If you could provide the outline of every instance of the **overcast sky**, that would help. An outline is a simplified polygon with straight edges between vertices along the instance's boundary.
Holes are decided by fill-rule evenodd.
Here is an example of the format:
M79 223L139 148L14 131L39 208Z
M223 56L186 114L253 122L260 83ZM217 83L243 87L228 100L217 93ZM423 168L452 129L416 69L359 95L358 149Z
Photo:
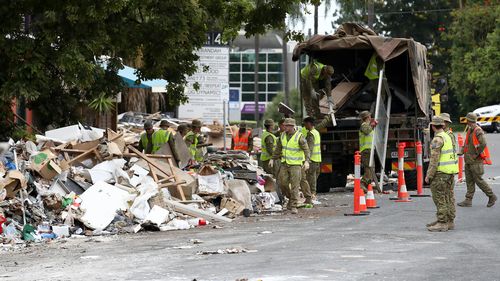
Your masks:
M318 25L318 34L325 34L326 31L329 35L334 33L331 23L335 19L333 16L333 12L335 11L336 7L335 3L333 3L330 9L326 15L325 15L324 11L324 7L323 3L319 8ZM306 19L305 24L298 23L295 27L290 26L291 29L296 30L302 30L303 33L307 35L310 28L313 33L314 25L314 13L313 15L314 8L311 4L306 8L311 14L305 14Z

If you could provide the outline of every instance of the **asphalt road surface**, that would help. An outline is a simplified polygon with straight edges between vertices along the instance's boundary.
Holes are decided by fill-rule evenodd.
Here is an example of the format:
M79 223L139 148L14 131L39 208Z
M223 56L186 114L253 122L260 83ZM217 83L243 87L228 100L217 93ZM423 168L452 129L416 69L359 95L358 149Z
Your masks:
M345 217L343 213L351 211L352 195L344 193L332 193L321 196L322 206L312 209L299 210L299 215L282 215L239 218L236 222L224 225L222 229L215 229L210 226L186 231L143 233L110 237L95 237L26 248L19 252L1 253L0 280L233 280L242 279L271 281L280 280L500 280L500 204L491 208L486 208L487 197L478 189L471 208L457 208L456 230L442 233L431 233L426 230L425 224L435 219L435 208L431 198L417 198L411 203L396 203L388 200L389 195L377 196L380 207L365 217ZM495 165L486 167L486 178L500 177L500 134L491 134L487 136ZM205 251L214 251L234 248L249 250L245 253L204 255L199 253ZM465 192L465 183L456 185L457 201L463 200ZM495 192L499 194L500 178L495 180L489 179ZM201 244L192 243L192 239L201 240Z

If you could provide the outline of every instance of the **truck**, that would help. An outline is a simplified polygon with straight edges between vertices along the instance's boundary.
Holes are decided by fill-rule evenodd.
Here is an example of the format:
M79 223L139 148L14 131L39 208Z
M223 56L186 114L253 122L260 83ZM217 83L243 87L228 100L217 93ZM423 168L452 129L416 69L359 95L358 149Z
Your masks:
M390 118L387 118L388 125L386 158L375 162L375 169L377 173L384 162L386 174L391 170L396 171L398 167L398 144L405 143L405 152L404 171L407 189L416 189L417 180L416 167L416 144L421 141L423 148L424 172L428 163L430 151L429 147L430 141L429 124L434 114L430 83L430 68L426 56L426 47L412 39L402 38L391 38L377 35L374 31L355 23L345 23L332 35L316 35L304 42L298 43L295 47L292 59L302 62L302 66L313 60L335 68L331 83L336 125L331 124L324 128L320 129L322 158L321 171L317 184L317 192L327 192L333 187L345 187L348 175L354 172L354 153L359 150L359 140L358 131L361 123L358 116L361 111L369 110L376 119L375 112L379 80L371 80L365 75L365 71L373 55L377 56L379 61L383 62L383 80L388 92L382 98L382 102L388 103L388 96L393 96L390 100ZM328 112L325 95L317 104L321 112L319 119L324 118ZM308 111L308 116L315 113Z

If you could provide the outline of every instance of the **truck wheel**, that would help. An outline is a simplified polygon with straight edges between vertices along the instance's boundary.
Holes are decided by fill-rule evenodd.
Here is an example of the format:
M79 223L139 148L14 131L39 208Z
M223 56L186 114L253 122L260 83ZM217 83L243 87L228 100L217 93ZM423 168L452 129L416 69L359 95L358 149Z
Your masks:
M417 171L415 170L405 170L404 173L407 190L417 190Z
M332 173L320 173L320 174L317 180L317 184L316 189L317 189L317 193L325 193L329 192L331 187L333 187L332 182Z

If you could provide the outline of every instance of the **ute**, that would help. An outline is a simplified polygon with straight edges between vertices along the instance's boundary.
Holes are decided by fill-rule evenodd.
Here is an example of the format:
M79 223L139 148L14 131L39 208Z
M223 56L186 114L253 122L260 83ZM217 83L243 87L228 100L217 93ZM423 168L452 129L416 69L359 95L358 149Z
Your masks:
M385 159L374 161L377 174L384 163L386 172L397 169L397 148L399 143L406 143L404 165L406 182L408 189L416 189L416 144L419 140L423 146L424 167L428 162L430 137L428 128L433 114L430 86L430 77L425 46L411 39L401 38L391 38L379 36L369 29L355 23L345 23L332 35L315 35L307 41L297 44L294 50L293 60L303 62L302 66L312 60L334 67L332 79L332 96L335 108L336 127L332 124L320 130L322 156L321 173L318 179L318 192L328 192L331 187L345 187L347 179L347 175L353 173L353 156L359 149L358 129L360 125L359 112L369 110L373 115L376 111L378 94L382 95L380 101L388 105L390 95L390 117L386 119L388 125L386 146ZM384 77L383 81L385 91L377 91L379 80L369 80L365 75L365 71L374 53L383 61ZM326 96L317 103L323 117L330 111Z

